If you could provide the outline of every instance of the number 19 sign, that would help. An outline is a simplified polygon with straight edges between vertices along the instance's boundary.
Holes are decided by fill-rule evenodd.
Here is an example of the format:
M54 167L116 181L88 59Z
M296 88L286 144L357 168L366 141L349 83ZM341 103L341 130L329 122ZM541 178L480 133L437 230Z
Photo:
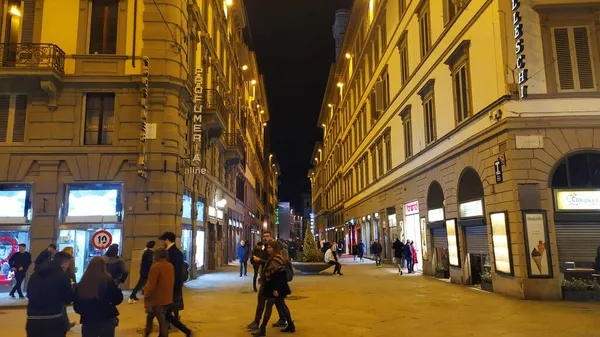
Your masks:
M103 250L109 247L112 243L112 236L108 231L104 230L98 230L93 234L92 239L92 246L97 249L102 250Z

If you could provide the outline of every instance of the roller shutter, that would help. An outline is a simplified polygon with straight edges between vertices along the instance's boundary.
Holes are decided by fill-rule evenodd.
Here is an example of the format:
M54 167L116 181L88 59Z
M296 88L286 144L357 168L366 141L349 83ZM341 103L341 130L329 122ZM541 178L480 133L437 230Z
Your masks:
M447 231L445 227L440 227L442 228L432 228L431 230L433 243L433 247L436 248L448 248L448 246Z
M578 263L595 261L597 247L600 247L600 222L557 222L555 225L559 260L561 263L568 262L574 262Z
M471 227L465 227L466 237L466 249L467 253L474 254L478 254L489 255L488 241L487 230L487 226L473 226Z

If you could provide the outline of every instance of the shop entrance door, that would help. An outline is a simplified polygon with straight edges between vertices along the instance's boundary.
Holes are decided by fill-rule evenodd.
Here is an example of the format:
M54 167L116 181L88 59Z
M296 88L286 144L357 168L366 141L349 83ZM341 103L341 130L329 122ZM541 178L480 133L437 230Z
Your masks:
M404 231L406 240L410 240L414 242L414 248L417 254L418 263L414 265L414 271L422 271L422 261L421 246L422 243L421 238L421 231L420 227L419 214L413 214L415 215L406 216L405 221L405 229Z
M66 229L59 231L58 250L61 251L67 247L73 247L74 255L76 281L79 281L88 265L90 260L94 257L102 257L107 250L99 250L93 247L91 243L91 239L93 235L98 229ZM105 230L112 234L112 244L118 244L121 250L121 241L122 229L105 229Z

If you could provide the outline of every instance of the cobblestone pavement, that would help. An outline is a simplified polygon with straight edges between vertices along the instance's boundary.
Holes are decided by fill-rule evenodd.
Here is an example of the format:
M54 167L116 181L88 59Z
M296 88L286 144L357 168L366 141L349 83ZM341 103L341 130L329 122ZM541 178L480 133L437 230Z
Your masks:
M537 302L517 300L422 276L399 276L393 268L377 268L371 263L356 264L350 260L344 260L343 276L337 277L327 275L311 276L296 276L291 285L293 294L288 303L297 326L296 336L338 336L348 337L401 336L448 337L453 336L568 337L600 336L600 303ZM186 284L185 303L186 309L182 314L183 321L195 330L198 336L250 336L244 327L252 320L257 297L251 288L252 276L240 278L234 267L226 267L223 272L206 275ZM128 337L139 336L138 331L144 324L143 303L125 304L119 306L121 323L116 337ZM24 335L25 313L23 309L0 310L0 330L3 336L19 337ZM266 332L270 336L286 335L272 327ZM80 336L79 324L68 336ZM173 332L171 336L184 336ZM76 319L77 315L71 314L72 319Z

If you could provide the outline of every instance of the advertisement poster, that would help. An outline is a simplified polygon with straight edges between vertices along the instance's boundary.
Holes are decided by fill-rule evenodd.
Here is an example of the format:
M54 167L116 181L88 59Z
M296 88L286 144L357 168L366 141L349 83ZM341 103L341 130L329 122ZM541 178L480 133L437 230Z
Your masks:
M537 278L552 277L552 269L550 257L551 257L546 224L545 213L541 211L529 211L524 213L525 237L525 241L527 249L528 271L530 277Z

